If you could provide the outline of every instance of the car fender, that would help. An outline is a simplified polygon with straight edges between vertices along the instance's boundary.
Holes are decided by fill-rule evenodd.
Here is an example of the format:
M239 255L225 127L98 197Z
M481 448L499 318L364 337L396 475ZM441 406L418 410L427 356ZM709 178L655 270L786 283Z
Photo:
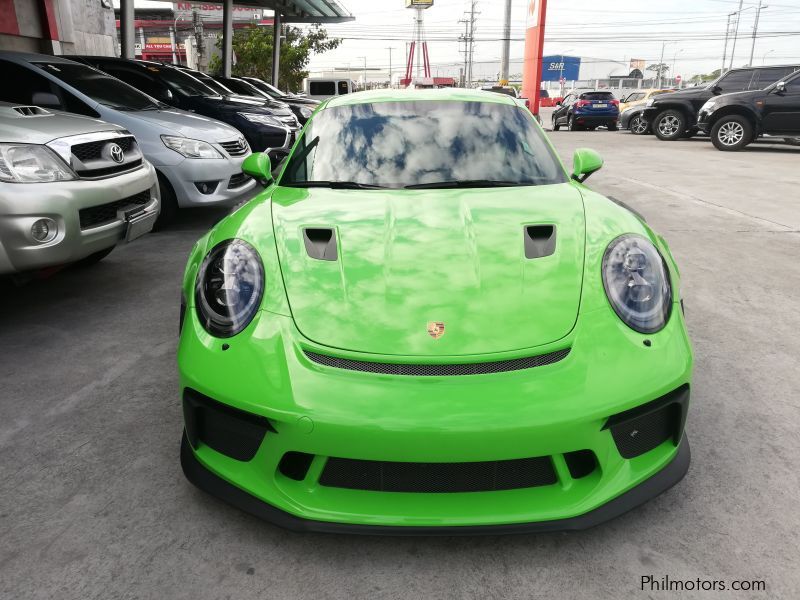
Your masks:
M653 105L646 110L645 115L649 112L648 119L652 120L661 113L666 110L677 110L684 114L686 118L687 126L693 125L695 120L696 111L689 100L674 99L666 100Z
M760 120L759 116L750 106L742 105L725 105L720 107L708 116L708 123L709 131L720 118L731 115L737 115L742 116L748 119L756 132L760 132Z

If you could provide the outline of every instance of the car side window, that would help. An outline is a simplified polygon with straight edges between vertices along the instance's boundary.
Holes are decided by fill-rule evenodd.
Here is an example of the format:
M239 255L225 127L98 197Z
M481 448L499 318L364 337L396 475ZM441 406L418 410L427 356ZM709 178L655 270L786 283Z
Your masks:
M785 91L788 93L796 94L800 93L800 77L796 77L792 80L785 83Z
M742 70L731 71L718 82L717 86L721 89L721 93L727 93L748 90L755 71L751 69L740 69Z
M0 99L9 102L28 105L32 104L34 94L39 93L55 94L60 100L61 96L58 86L45 77L25 67L8 61L0 60L0 79L7 82L13 82L13 85L5 85L0 92Z
M764 88L778 81L792 72L790 68L782 67L759 69L751 84L750 89L755 90Z
M110 75L119 79L143 92L155 98L163 97L165 88L157 83L155 80L142 73L132 71L128 69L111 66L105 68L99 67Z
M310 95L335 95L336 89L335 84L330 81L313 81L309 83L309 91Z
M571 104L575 97L574 95L570 94L568 94L561 103L566 106L567 105Z
M348 81L339 81L338 84L338 95L344 95L349 93L348 85Z

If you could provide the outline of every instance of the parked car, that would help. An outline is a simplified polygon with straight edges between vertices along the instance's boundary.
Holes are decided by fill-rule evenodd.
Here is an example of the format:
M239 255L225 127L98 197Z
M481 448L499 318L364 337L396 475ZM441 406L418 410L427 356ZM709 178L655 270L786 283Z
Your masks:
M486 86L481 88L482 91L486 91L491 92L498 93L510 96L518 99L519 95L516 88L509 86L493 85L491 86Z
M257 183L242 173L241 164L250 151L242 135L235 129L221 122L198 115L173 109L119 80L89 66L62 57L12 52L0 52L0 78L13 84L0 87L0 100L23 104L32 104L101 119L118 124L135 135L144 156L155 168L158 175L161 203L158 225L162 225L174 218L179 207L234 205L251 196Z
M317 100L324 100L331 97L352 93L356 90L354 82L348 79L338 78L306 78L303 83L305 92L309 98Z
M798 65L783 65L781 66L751 67L733 69L725 73L708 85L680 90L671 94L650 98L647 102L644 111L644 118L650 125L653 132L660 140L671 141L695 135L698 131L697 124L698 112L705 102L719 95L735 92L753 90L760 90L785 77L800 68Z
M782 137L792 144L800 135L800 70L798 72L769 86L765 89L727 94L715 97L707 101L699 111L698 125L701 130L710 134L712 142L717 149L725 151L740 150L762 135Z
M619 114L619 102L610 91L588 91L579 93L571 92L563 100L559 102L551 117L553 131L558 131L562 125L567 126L569 130L588 129L592 130L599 126L605 126L610 131L616 131Z
M294 94L285 92L279 89L267 82L257 78L247 76L243 76L242 79L254 85L277 100L289 103L290 102L302 104L315 108L321 101L310 98L306 95L302 94Z
M101 70L141 90L162 102L180 109L192 112L224 122L236 128L245 138L252 150L269 152L273 157L287 154L296 134L299 129L299 124L289 109L267 109L257 101L223 96L183 70L151 61L130 60L107 57L81 56L74 58Z
M649 124L644 117L643 113L647 100L652 97L663 94L670 93L675 90L667 89L652 89L648 90L641 90L628 94L620 103L620 112L619 125L620 129L627 130L636 135L643 135L650 131Z
M36 106L0 102L0 276L74 262L95 263L108 255L118 243L129 242L151 231L159 212L159 195L155 168L145 160L133 135L122 127L91 118L52 112Z
M269 102L286 107L292 112L301 125L304 125L313 112L315 106L311 106L306 102L297 102L288 97L281 100L277 100L265 91L252 83L242 78L233 77L228 78L217 76L215 80L238 94L258 98L265 102Z
M271 183L258 197L217 224L194 246L184 274L178 358L184 421L180 460L186 477L198 487L260 517L294 530L385 534L449 534L529 532L587 528L624 513L675 485L689 469L690 449L684 426L688 410L693 358L681 306L679 272L665 241L628 209L580 183L603 165L592 149L575 150L572 173L567 173L540 127L512 98L465 89L379 90L331 99L314 113L276 182L267 155L252 154L243 169Z

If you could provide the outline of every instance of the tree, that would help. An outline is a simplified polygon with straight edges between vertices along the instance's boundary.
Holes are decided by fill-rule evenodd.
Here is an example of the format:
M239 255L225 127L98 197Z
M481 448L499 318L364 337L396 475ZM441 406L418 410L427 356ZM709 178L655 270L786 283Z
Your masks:
M328 38L326 30L315 24L305 31L297 27L285 26L282 35L286 37L281 42L278 87L282 89L297 90L308 73L305 69L309 62L312 54L318 54L337 48L342 40L337 38ZM236 61L232 68L233 76L250 76L272 82L273 29L265 27L242 29L235 31L232 43ZM210 71L217 73L223 71L220 57L214 55L209 66ZM221 47L221 37L217 42L217 48Z
M663 77L665 73L669 70L669 66L665 63L655 63L647 66L646 70L655 72L657 77Z

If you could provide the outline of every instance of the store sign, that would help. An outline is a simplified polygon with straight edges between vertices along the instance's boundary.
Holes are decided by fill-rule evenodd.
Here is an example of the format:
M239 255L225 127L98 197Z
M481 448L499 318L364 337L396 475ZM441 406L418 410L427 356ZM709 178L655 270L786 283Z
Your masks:
M561 81L562 79L568 81L574 81L579 79L579 75L581 59L578 57L558 55L543 56L542 63L542 81Z
M223 8L222 4L195 2L173 2L173 10L176 18L191 21L193 12L197 12L199 16L203 21L222 22ZM263 16L263 9L249 7L233 6L233 20L242 21L260 20Z

